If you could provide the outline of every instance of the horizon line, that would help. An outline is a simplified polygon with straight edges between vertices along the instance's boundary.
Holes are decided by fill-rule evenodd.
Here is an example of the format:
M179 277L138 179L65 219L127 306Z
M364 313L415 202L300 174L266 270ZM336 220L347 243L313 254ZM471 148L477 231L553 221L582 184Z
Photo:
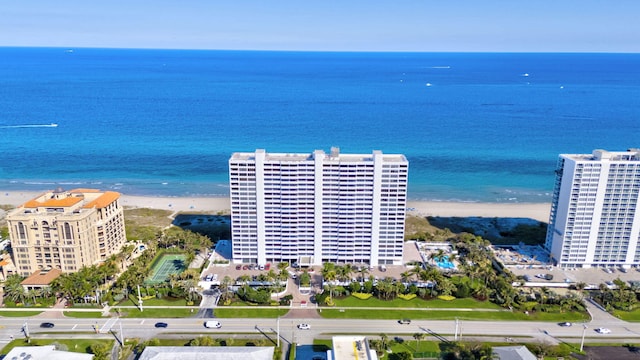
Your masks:
M511 50L507 51L473 50L468 51L458 50L436 51L402 50L317 50L307 49L303 50L285 49L234 49L212 48L182 48L128 47L78 46L44 46L0 45L0 48L5 49L11 48L18 49L60 49L66 51L80 49L103 50L128 50L173 51L208 51L231 52L283 52L306 53L392 53L448 54L540 54L640 54L640 52L626 51L573 51L569 50L565 51L521 51Z

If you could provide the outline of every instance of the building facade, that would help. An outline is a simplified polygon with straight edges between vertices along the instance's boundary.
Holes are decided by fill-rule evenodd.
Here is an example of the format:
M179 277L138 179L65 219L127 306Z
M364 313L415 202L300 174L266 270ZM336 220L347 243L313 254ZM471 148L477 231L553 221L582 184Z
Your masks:
M638 242L640 235L640 214L638 210L640 206L640 149L631 149L623 152L611 152L603 150L596 150L591 154L564 154L560 155L556 171L556 179L545 246L555 263L562 268L585 267L619 267L628 268L640 265L640 249Z
M372 265L402 263L408 170L408 162L404 155L388 155L376 150L371 154L341 154L337 148L332 148L330 155L319 149L310 154L266 153L263 149L252 153L234 153L229 161L232 226L232 248L234 263L297 262L302 265L319 265L324 262L365 263Z
M77 189L69 191L59 190L45 193L9 212L6 218L8 225L15 267L20 275L26 276L38 270L59 269L63 272L74 272L85 266L90 266L105 260L110 256L119 252L126 241L123 209L119 202L120 194L116 192L103 192L91 189Z

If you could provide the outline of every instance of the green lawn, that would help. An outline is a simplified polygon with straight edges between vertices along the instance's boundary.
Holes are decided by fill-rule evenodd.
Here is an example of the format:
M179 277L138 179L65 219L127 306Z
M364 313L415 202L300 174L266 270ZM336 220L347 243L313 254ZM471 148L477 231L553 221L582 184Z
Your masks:
M23 310L25 311L4 311L0 310L0 316L5 317L25 317L38 315L42 313L44 311Z
M284 315L290 310L287 308L283 309L275 308L271 309L247 307L245 308L226 308L222 307L220 308L216 308L214 311L215 316L219 318L276 318Z
M564 313L554 312L533 312L527 315L522 312L510 312L488 301L480 301L470 298L456 299L449 301L437 299L427 300L416 298L408 301L398 298L388 301L381 300L373 297L366 300L362 300L352 296L340 299L334 299L336 306L331 308L324 307L320 308L320 315L325 318L347 319L351 318L374 319L399 319L404 318L417 319L450 320L457 318L463 320L499 320L522 321L530 320L537 321L580 321L589 320L588 314L573 311ZM384 307L386 311L374 311L365 308L376 308ZM459 310L436 310L438 309L461 309ZM348 309L337 309L341 307Z
M193 316L197 314L197 309L175 308L143 308L142 312L135 308L128 308L126 309L120 309L120 316L126 318L182 318L189 317ZM116 309L112 310L115 311Z
M174 299L176 298L168 298L152 298L147 300L143 300L143 306L186 306L187 304L185 298ZM137 296L129 295L129 301L126 301L120 305L130 305L137 306L139 305L138 301Z
M627 311L615 310L613 311L613 315L625 321L634 322L639 322L640 320L640 308L638 308L631 311Z
M436 310L406 310L400 309L396 310L372 311L369 309L361 309L355 308L339 310L341 309L322 308L320 314L324 318L347 319L353 318L364 319L391 319L395 320L403 318L408 318L416 320L426 319L435 320L452 320L457 318L461 320L493 320L516 321L525 321L529 320L538 321L552 321L556 322L567 321L579 321L588 320L588 316L584 314L576 312L556 313L533 313L526 315L520 312L499 311L458 311Z
M98 311L85 312L77 311L65 311L63 312L64 316L74 318L101 318L102 316L102 312Z
M447 301L438 299L426 300L415 298L411 300L405 300L398 298L388 301L382 300L372 297L366 300L359 299L353 296L340 299L334 299L335 307L367 307L412 308L461 308L488 309L503 310L499 306L488 301L479 301L470 298L458 299Z
M440 352L439 342L431 341L424 340L418 341L413 340L403 341L402 343L394 342L390 349L395 353L405 352L426 354L433 357L438 357ZM376 339L375 335L374 337L371 339Z
M19 346L35 346L50 345L54 343L60 344L66 346L68 351L82 353L90 353L90 346L97 343L113 344L114 340L90 339L31 339L31 343L26 343L25 339L16 339L7 344L1 351L0 355L6 355L12 348Z

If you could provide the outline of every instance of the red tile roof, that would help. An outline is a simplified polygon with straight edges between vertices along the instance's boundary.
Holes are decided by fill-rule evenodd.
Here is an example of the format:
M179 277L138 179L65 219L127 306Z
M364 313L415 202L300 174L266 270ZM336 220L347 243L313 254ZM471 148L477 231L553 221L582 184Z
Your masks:
M51 207L68 207L74 205L83 200L83 197L67 197L62 199L48 199L44 201L40 201L36 199L30 200L23 205L26 208Z
M116 192L107 191L96 199L87 204L86 204L82 207L87 208L92 208L94 207L99 208L103 208L109 205L120 198L120 193Z
M54 280L61 275L62 271L59 269L52 269L48 270L38 270L30 276L21 282L21 285L48 285Z

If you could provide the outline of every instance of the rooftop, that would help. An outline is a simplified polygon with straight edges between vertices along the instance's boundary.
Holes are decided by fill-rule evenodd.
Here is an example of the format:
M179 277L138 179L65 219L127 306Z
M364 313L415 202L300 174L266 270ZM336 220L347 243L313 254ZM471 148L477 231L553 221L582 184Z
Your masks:
M335 336L332 338L334 359L337 360L377 360L377 356L375 355L375 351L369 351L368 343L365 336Z
M375 151L370 154L343 154L338 151L340 150L332 149L331 153L327 154L322 150L316 150L312 153L268 153L263 149L259 149L252 153L244 152L233 153L231 159L232 160L255 160L258 154L264 154L265 161L313 161L314 158L319 156L324 157L324 161L353 162L360 162L373 161L374 154L378 155L379 154L385 162L405 162L407 161L404 155L398 154L383 154L379 151Z
M62 271L59 269L51 269L49 270L38 270L21 282L21 285L26 286L44 285L48 285L54 280L61 275Z
M497 359L502 360L536 360L536 357L530 352L526 346L523 345L519 346L512 346L494 347L493 350L494 354L497 355Z
M104 192L96 189L77 189L66 191L58 189L58 190L46 192L28 201L18 208L12 211L12 215L19 213L34 213L51 211L58 212L76 212L82 209L103 208L111 204L120 198L120 193L109 191Z
M173 359L187 360L272 360L274 351L274 347L219 347L197 346L182 347L176 346L147 346L139 358L139 360L175 360Z
M14 347L4 358L8 360L82 360L89 360L93 359L94 354L87 354L57 350L56 350L54 345L48 345L44 346L24 346Z
M562 157L568 158L577 161L640 161L640 149L635 149L633 148L626 151L610 151L599 149L594 150L591 154L561 154Z

